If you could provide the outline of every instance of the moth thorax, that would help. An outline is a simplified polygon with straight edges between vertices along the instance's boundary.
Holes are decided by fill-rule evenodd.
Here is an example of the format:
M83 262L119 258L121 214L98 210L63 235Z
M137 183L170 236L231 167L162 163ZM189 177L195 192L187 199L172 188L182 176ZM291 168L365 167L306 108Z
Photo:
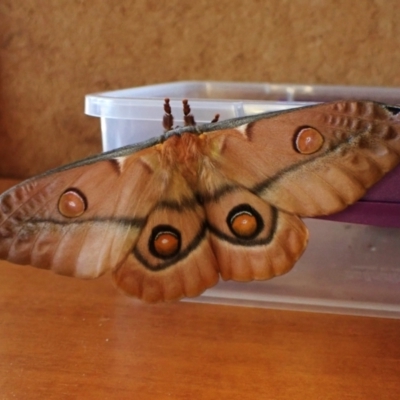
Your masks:
M193 163L197 163L200 155L200 145L198 137L194 134L188 133L180 135L175 135L169 138L163 143L162 150L162 154L163 162L172 165L181 164L191 168Z

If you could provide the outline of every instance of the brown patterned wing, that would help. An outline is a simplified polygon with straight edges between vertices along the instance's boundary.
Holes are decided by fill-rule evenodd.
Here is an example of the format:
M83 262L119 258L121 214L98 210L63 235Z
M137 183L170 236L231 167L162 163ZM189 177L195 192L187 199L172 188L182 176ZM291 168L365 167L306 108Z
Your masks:
M238 281L265 280L288 272L302 254L307 244L308 238L308 231L299 217L279 210L252 193L239 187L224 192L204 203L211 235L211 243L218 261L221 276L225 280L231 279Z
M69 167L29 180L11 189L0 197L0 257L18 264L28 264L42 268L51 269L60 274L89 278L98 276L110 269L114 268L126 258L146 220L147 214L159 198L153 187L159 185L158 178L153 172L152 165L157 160L149 149L144 156L132 155L94 162L82 163L75 167Z
M314 216L330 214L341 210L358 199L386 173L398 164L400 159L400 118L399 109L371 102L360 102L342 101L303 108L256 120L245 125L207 134L207 144L215 166L228 179L248 189L279 209L302 216Z
M185 297L196 297L206 289L216 284L219 278L217 261L210 243L204 210L200 205L194 203L190 206L175 207L169 203L159 204L150 215L133 249L125 260L113 273L114 279L117 285L124 293L141 299L147 302L154 302L175 300Z

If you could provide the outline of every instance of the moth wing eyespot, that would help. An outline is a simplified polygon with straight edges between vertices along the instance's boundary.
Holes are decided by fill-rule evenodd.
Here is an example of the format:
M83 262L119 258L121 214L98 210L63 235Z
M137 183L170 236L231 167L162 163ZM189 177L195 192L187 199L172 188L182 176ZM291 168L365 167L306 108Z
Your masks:
M324 138L322 134L316 129L308 126L304 126L299 129L296 133L294 139L294 146L296 151L302 154L308 155L309 154L314 154L322 148L324 142Z
M58 203L58 210L61 215L68 218L75 218L80 216L86 211L87 207L87 201L85 196L78 189L72 188L68 188L60 197Z
M264 223L262 218L260 214L252 207L248 204L240 204L232 209L229 213L227 217L226 222L231 232L237 237L241 239L246 239L250 240L255 238L261 232L264 227Z
M169 225L158 225L153 228L149 240L148 245L150 253L154 256L161 259L168 259L173 257L177 255L181 249L181 235L179 231L175 228Z

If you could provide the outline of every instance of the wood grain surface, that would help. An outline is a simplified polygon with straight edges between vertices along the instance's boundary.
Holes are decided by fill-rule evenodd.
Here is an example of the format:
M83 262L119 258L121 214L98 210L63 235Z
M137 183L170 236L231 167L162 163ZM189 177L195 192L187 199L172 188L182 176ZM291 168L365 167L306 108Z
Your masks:
M256 309L180 302L155 306L141 304L116 292L108 276L92 281L83 281L57 276L45 271L0 262L0 399L220 399L272 399L276 400L351 399L397 399L400 388L400 320L390 320Z
M89 281L63 277L47 271L0 261L0 400L35 399L133 399L144 400L183 399L212 399L321 400L353 399L357 400L398 399L400 388L400 320L382 319L283 311L183 302L155 305L146 305L120 294L113 286L109 275ZM16 182L0 180L0 191Z

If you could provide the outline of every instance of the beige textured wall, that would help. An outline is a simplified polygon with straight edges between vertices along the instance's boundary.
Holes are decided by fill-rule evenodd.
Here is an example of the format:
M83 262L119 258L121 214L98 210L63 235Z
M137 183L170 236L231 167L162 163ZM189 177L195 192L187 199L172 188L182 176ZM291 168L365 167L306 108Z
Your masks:
M88 93L176 80L206 79L219 80L400 86L400 9L398 0L167 0L1 0L0 5L0 176L24 177L100 151L99 121L83 115L83 96Z

